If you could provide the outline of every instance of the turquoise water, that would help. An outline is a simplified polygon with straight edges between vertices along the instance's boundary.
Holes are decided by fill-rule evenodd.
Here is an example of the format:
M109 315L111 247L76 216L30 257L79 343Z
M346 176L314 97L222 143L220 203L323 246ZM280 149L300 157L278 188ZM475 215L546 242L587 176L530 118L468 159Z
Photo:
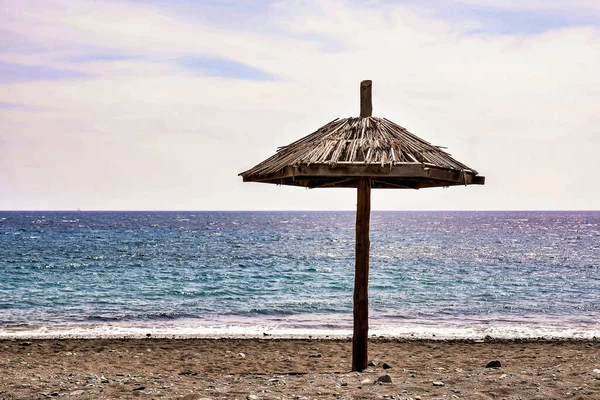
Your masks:
M224 336L297 335L348 335L351 326L354 255L354 212L0 212L0 337L70 335L78 336L163 335ZM466 337L485 335L512 337L547 336L586 337L600 334L600 212L372 212L371 223L370 311L372 332L389 336Z

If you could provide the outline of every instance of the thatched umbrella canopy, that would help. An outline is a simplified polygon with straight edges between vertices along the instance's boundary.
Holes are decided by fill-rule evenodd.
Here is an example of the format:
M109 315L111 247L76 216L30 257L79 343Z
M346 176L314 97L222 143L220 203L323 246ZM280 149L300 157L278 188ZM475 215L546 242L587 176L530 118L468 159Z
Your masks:
M241 174L244 182L258 182L314 188L335 187L358 188L356 235L356 253L354 303L353 370L364 370L367 365L368 320L368 295L370 192L371 188L401 189L417 189L431 187L478 184L484 184L485 178L475 170L456 160L440 147L435 146L411 133L404 128L384 118L372 117L371 81L362 81L361 86L361 117L336 119L309 135L289 145L279 148L276 154Z

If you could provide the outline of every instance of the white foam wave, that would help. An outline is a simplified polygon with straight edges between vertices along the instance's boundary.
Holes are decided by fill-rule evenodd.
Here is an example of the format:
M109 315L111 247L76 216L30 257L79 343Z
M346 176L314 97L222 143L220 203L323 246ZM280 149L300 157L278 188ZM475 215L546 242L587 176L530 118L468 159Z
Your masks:
M296 316L287 318L256 319L252 318L223 318L208 320L189 319L170 322L130 322L82 324L58 324L42 326L20 325L16 326L0 325L0 339L99 338L144 338L150 336L154 338L332 338L342 339L352 337L352 323L349 317L336 318L334 321L328 318L316 318L312 315L304 318ZM446 321L433 323L429 321L396 321L385 320L371 322L370 334L377 337L405 339L476 339L490 337L501 339L587 339L600 338L600 324L578 323L569 323L550 321L531 323L507 321L498 322L490 321L471 323Z

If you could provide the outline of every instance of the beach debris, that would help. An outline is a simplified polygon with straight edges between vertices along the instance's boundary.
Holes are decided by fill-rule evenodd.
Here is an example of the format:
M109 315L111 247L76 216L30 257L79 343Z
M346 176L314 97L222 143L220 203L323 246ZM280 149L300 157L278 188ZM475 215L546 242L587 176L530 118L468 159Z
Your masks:
M309 356L307 357L312 358L321 358L322 356L322 354L320 353L315 353L313 354L309 354Z
M501 366L501 362L498 360L495 360L488 362L485 367L488 368L500 368Z
M277 386L282 385L286 385L286 381L280 378L271 378L266 381L267 384L270 385Z
M146 336L148 338L152 337L151 336L151 333L147 333Z
M389 364L385 363L383 363L382 368L385 369L390 369L392 368Z
M260 398L258 396L254 395L249 395L245 398L248 400L260 400Z
M432 382L433 386L440 387L441 387L445 386L444 382L440 381L434 381Z
M475 339L474 338L473 343L477 344L481 344L486 342L485 341L484 339Z
M379 361L378 361L373 360L369 362L368 365L369 366L375 367L379 365Z
M238 353L238 356L242 358L245 358L246 356L246 354L242 352Z
M392 383L392 381L391 377L387 374L380 376L377 380L377 382L386 383Z
M362 384L367 384L371 383L371 380L368 378L366 378L362 380L361 383Z

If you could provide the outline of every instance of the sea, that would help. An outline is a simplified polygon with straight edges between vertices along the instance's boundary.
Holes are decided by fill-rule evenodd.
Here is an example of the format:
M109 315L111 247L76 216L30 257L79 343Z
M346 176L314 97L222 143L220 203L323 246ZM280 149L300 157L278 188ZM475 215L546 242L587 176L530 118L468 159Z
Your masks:
M200 337L309 338L344 338L352 336L355 228L355 212L303 211L287 212L162 212L0 211L0 338ZM438 339L507 338L552 338L585 339L600 337L600 211L571 211L371 212L369 297L370 335L392 338Z

